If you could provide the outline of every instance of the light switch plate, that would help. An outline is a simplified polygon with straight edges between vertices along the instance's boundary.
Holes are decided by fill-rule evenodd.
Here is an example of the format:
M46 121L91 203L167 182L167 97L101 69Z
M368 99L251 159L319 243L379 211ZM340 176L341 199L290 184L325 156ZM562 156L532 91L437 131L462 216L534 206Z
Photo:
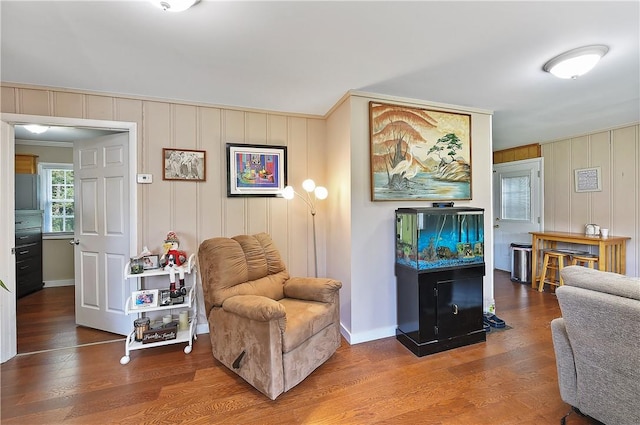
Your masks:
M137 174L137 183L143 184L147 184L152 183L152 174Z

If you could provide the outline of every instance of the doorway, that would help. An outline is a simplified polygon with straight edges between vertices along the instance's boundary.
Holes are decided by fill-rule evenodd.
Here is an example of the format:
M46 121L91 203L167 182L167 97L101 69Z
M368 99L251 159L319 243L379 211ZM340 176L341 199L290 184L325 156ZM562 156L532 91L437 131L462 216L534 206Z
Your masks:
M42 230L43 236L40 260L45 284L41 290L20 296L16 305L17 339L17 355L26 354L118 340L123 340L123 336L78 324L75 302L75 272L74 247L70 242L74 237L73 199L74 195L73 167L74 163L74 144L84 140L121 132L109 130L72 127L49 127L45 132L35 133L16 123L15 128L15 154L37 158L37 167L21 171L37 175L37 194L32 202L19 205L16 200L16 208L45 211ZM16 195L19 191L18 178L27 178L30 183L34 175L16 174Z
M135 123L37 116L33 116L13 114L2 114L2 138L7 141L0 150L0 166L2 170L2 187L3 193L14 193L15 124L38 124L46 126L56 126L80 129L95 129L104 131L126 133L126 153L129 160L128 167L128 194L129 210L126 215L130 228L128 245L122 254L127 258L136 251L137 231L137 209L135 180L137 135ZM0 220L1 226L8 236L0 248L0 278L6 283L11 292L4 291L0 294L2 339L0 350L0 361L4 362L17 354L17 336L15 288L15 259L11 250L13 246L14 236L14 204L13 199L8 199L0 209Z
M493 165L494 221L494 268L511 272L511 243L531 244L531 231L539 231L544 228L543 215L543 158L536 158Z

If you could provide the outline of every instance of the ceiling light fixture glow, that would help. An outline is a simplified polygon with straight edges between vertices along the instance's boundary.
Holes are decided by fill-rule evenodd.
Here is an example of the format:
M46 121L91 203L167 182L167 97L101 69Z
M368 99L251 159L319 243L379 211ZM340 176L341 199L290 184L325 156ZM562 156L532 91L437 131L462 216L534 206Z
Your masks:
M31 132L32 133L37 134L41 134L47 131L50 127L36 124L30 124L28 125L24 125L24 128Z
M184 11L188 9L198 2L200 0L148 0L157 7L162 9L166 11L175 12L179 12Z
M551 59L543 66L543 70L563 79L575 79L591 70L608 51L608 47L604 45L592 45L574 49L561 54Z

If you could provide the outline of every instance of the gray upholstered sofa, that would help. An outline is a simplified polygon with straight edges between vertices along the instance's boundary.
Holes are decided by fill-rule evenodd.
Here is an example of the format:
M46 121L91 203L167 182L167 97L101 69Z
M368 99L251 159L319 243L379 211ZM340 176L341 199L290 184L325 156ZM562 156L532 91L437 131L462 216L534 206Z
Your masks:
M563 318L553 319L551 325L561 399L581 412L608 425L625 424L640 425L640 279L571 265L561 270L565 285L558 288L556 292Z

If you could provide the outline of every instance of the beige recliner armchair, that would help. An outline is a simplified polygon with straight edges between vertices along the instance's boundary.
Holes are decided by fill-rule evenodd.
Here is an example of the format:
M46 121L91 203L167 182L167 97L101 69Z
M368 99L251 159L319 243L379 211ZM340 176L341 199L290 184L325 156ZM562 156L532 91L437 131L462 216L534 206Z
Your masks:
M290 277L277 249L267 233L253 235L242 235L231 238L214 238L206 240L199 247L198 256L206 313L209 325L213 356L218 360L272 400L297 385L332 355L341 343L339 315L339 291L342 282L325 278Z

